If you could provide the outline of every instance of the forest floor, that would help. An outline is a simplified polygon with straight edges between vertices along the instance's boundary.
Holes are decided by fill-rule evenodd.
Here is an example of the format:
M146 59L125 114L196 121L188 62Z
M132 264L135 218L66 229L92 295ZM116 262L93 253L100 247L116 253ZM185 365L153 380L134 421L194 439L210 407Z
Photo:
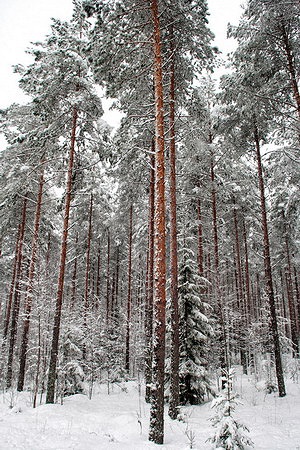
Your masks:
M7 450L101 450L141 450L145 449L182 450L193 448L199 450L211 450L211 444L205 440L214 433L209 419L213 413L210 402L197 406L189 406L182 408L183 421L172 421L165 415L165 444L159 447L148 441L149 407L145 402L137 381L131 381L121 385L111 385L109 396L105 385L97 386L91 400L86 395L76 395L65 398L63 405L59 404L50 405L42 404L33 410L31 394L26 392L15 394L7 392L0 395L0 450ZM300 380L286 379L287 396L280 399L276 393L266 394L262 387L262 383L255 383L250 376L243 375L237 370L233 391L239 393L241 403L234 413L237 420L245 424L249 429L249 436L254 443L254 450L300 450Z

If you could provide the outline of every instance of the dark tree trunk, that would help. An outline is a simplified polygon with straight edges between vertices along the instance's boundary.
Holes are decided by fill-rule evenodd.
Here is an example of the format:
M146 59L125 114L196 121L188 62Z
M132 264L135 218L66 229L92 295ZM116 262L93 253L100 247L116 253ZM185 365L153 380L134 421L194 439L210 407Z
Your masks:
M145 400L149 403L151 399L152 368L152 346L153 324L153 306L154 284L154 211L155 177L155 157L154 153L155 149L155 143L153 139L152 144L152 153L150 159L149 207L148 242L148 262L146 300L145 323L145 377L146 387Z
M130 338L131 316L131 302L132 300L131 296L132 290L132 245L133 223L133 205L130 206L129 221L129 239L128 247L129 245L128 256L128 273L127 296L127 309L126 330L125 353L125 370L129 375L130 367Z
M63 229L61 245L60 260L58 283L54 320L52 340L49 368L47 390L46 403L54 403L55 390L56 372L58 353L62 304L63 296L65 272L67 249L69 226L70 209L72 192L72 178L74 162L77 121L78 113L75 106L73 111L72 126L71 143L70 147L67 178L65 201L65 205Z
M72 277L71 294L71 298L70 305L73 309L76 303L77 280L77 276L78 256L78 237L79 239L78 232L76 233L75 242L75 255L73 269Z
M11 311L12 304L15 286L17 270L19 253L20 236L21 232L21 227L22 223L20 223L18 228L18 232L16 240L15 256L13 269L12 278L10 289L10 291L7 303L5 319L3 336L4 340L3 343L5 343L7 336L10 321Z
M108 325L110 314L110 254L111 250L110 237L110 232L108 229L107 242L107 269L106 273L107 277L106 296L106 325Z
M170 140L169 149L169 164L170 214L170 286L171 308L171 362L170 385L169 417L173 419L177 419L179 404L179 322L178 299L178 266L177 243L177 212L176 189L176 157L175 134L175 50L173 32L173 27L171 24L170 29L170 72L169 127L169 136Z
M284 231L285 245L287 265L286 272L286 281L289 310L290 319L291 335L293 349L293 353L294 357L299 357L299 340L298 342L299 337L297 331L297 316L296 312L297 310L297 306L294 301L293 290L292 269L290 251L289 247L288 232L285 218L284 213L282 213L283 219Z
M88 222L87 244L86 255L85 279L84 303L84 310L83 327L85 336L87 339L88 327L88 312L90 305L90 256L91 250L92 230L92 226L93 204L93 196L91 193L90 200ZM87 357L86 338L83 347L82 358L84 359Z
M17 264L15 281L14 293L10 331L9 347L7 368L6 383L7 388L10 388L12 383L12 375L13 363L14 351L15 343L17 335L17 329L19 313L20 305L20 286L22 269L23 249L25 230L26 221L27 205L27 199L25 196L23 203L22 215L20 227L20 233L18 249L17 256Z
M202 200L198 199L197 206L198 230L198 261L199 275L202 276L204 275L204 260L203 241L203 231L202 220L201 205L201 201Z
M29 276L25 299L25 315L23 323L23 331L21 344L20 359L20 363L18 381L17 390L22 391L24 386L25 370L26 361L28 345L29 330L31 317L32 301L33 285L35 273L35 269L37 253L39 233L41 214L42 202L44 183L44 168L40 176L39 185L39 189L37 199L35 215L34 230L32 241L31 256L29 268Z
M273 340L275 358L276 372L278 386L279 396L282 397L286 395L284 379L282 366L280 344L277 319L272 275L269 240L267 216L266 208L264 183L260 149L259 136L257 127L254 128L254 137L256 149L260 195L261 205L262 225L264 248L264 263L265 271L266 293L267 293L270 310L271 322L271 329Z
M153 25L154 79L155 115L155 167L156 171L155 186L154 245L154 320L153 347L153 364L151 400L150 421L149 440L162 445L164 438L164 382L165 344L166 276L166 247L165 210L165 179L164 142L164 120L163 87L161 46L160 24L158 6L158 0L150 0Z
M249 266L248 247L247 236L245 220L243 219L242 223L243 225L243 241L244 245L245 263L245 275L246 293L247 309L249 313L250 317L250 321L255 318L254 311L253 301L251 295L251 290L250 275Z
M97 261L97 266L96 285L96 291L97 303L99 304L100 297L101 275L101 243L99 238L98 248Z
M292 90L296 105L299 118L300 120L300 95L298 87L296 72L295 65L295 60L293 55L289 37L286 28L285 24L282 22L282 27L281 27L284 49L286 54L288 71L290 78Z
M85 281L85 309L86 313L89 307L89 297L90 291L89 293L90 275L90 261L92 234L92 226L93 204L93 196L91 193L90 200L89 214L88 229L87 243L86 260Z

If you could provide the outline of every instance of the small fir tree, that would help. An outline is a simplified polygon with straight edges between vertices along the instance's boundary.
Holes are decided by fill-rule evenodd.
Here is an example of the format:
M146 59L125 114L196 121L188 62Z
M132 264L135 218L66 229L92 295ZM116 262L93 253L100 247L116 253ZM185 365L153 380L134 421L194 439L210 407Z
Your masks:
M209 438L213 445L213 449L236 450L242 450L248 447L253 447L253 443L251 439L245 435L245 431L249 431L247 427L234 419L233 414L238 403L237 394L233 393L232 388L234 373L234 369L227 370L223 370L225 384L225 388L222 393L215 398L212 402L212 406L215 410L215 414L211 419L215 432L212 438Z

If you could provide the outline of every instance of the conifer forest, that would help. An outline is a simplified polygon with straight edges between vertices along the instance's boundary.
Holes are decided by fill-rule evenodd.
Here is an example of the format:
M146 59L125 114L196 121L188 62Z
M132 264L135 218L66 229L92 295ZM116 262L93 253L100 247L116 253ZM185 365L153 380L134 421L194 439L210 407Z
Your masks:
M60 403L73 394L84 394L91 400L98 385L105 384L109 393L115 385L139 380L145 402L149 404L147 440L163 445L166 414L175 424L184 405L201 405L212 399L217 413L212 421L216 431L211 440L212 448L245 449L253 445L242 424L232 418L235 400L232 389L234 367L240 367L243 374L265 380L265 391L275 394L278 401L289 394L287 380L300 376L299 353L300 321L300 102L300 0L246 0L238 26L228 25L228 34L238 42L219 80L213 74L223 63L209 26L209 0L75 0L71 21L52 19L51 32L40 42L30 43L31 64L14 66L22 90L28 97L27 103L15 103L0 112L0 129L7 143L0 155L0 379L1 393L30 392L33 405ZM104 121L101 99L103 92L121 116L120 125L113 128Z

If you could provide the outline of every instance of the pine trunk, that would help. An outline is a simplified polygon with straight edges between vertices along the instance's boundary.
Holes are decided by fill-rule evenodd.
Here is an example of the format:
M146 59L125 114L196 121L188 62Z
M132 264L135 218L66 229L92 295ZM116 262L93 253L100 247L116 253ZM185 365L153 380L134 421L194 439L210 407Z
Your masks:
M197 206L198 230L198 264L199 274L202 278L204 274L204 261L203 242L203 231L202 220L201 205L201 201L202 200L198 199Z
M131 315L131 307L132 275L132 245L133 223L133 205L130 206L129 221L129 240L128 263L128 274L127 297L127 316L126 325L125 360L125 370L129 375L130 369L130 337Z
M266 291L268 299L271 319L271 329L273 340L275 358L276 372L278 386L279 396L282 397L286 395L284 379L282 366L280 344L277 319L275 300L273 284L270 253L270 249L267 218L264 183L260 149L259 137L257 127L254 128L254 137L256 149L258 173L261 207L262 225L264 248L264 261L265 273Z
M107 274L106 272L107 278L106 297L106 325L108 325L110 314L110 253L111 249L110 240L110 232L108 229L107 242Z
M67 178L65 200L65 206L63 228L60 257L58 284L55 309L53 331L48 378L46 403L54 403L55 392L56 372L59 344L60 327L63 296L67 249L70 212L72 188L72 179L74 162L77 121L78 113L75 106L73 112L72 125L71 143L70 147Z
M169 167L170 211L170 286L171 308L171 363L170 386L169 416L173 419L177 419L179 404L179 322L178 299L178 265L177 242L177 212L176 189L176 157L175 134L175 50L173 38L173 28L171 24L170 29L170 55L171 59L170 66L170 90L169 123L169 137L170 141L169 148Z
M150 0L153 25L154 76L155 116L155 167L156 171L155 184L154 246L154 318L152 383L150 421L149 440L162 445L164 438L164 381L165 345L166 281L166 240L165 217L165 172L164 149L164 120L163 87L161 43L159 13L157 0Z
M286 27L284 23L282 23L282 34L284 49L286 54L288 71L289 73L293 94L295 101L299 118L300 120L300 95L298 87L296 72L295 65L295 60L292 51L289 38L287 32Z
M151 399L152 368L152 346L153 324L153 306L154 284L154 206L155 182L155 157L154 153L155 149L155 143L153 139L152 146L152 152L150 160L149 207L148 244L148 261L146 301L145 322L145 376L146 388L145 399L148 404Z
M14 348L17 335L17 329L19 313L20 305L20 286L22 269L23 249L25 230L27 207L27 199L25 196L23 203L22 216L20 226L20 233L17 258L17 265L14 290L14 294L12 310L12 314L10 330L10 334L9 347L7 368L6 383L7 388L11 388L12 378L13 361L14 353Z
M33 238L32 239L31 256L29 268L29 276L27 288L25 298L25 315L23 323L23 331L21 344L20 359L20 363L18 381L17 390L22 391L24 386L25 370L26 361L28 345L29 330L31 317L33 286L37 253L38 244L41 213L43 192L44 184L44 169L42 169L39 182L39 189L37 199L35 215L34 230Z
M4 327L3 338L3 343L4 345L7 337L7 335L10 321L11 311L12 304L15 286L17 271L19 252L18 253L19 247L21 230L21 226L22 224L20 223L18 228L18 232L16 240L15 256L11 283L9 296L8 298L6 310Z

